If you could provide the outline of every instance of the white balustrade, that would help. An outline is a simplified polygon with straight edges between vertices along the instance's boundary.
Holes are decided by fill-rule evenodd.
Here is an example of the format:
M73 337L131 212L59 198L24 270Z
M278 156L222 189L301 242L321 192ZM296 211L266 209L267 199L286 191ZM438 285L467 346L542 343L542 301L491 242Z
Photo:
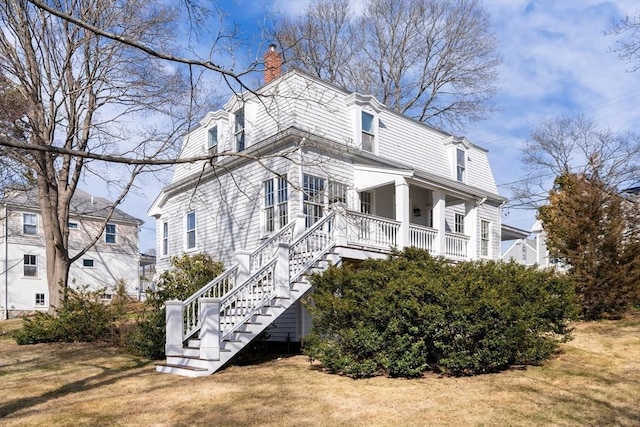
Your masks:
M348 212L347 222L348 230L347 238L349 243L365 246L370 246L385 249L397 246L397 239L400 228L400 222L381 217L353 212Z
M438 234L437 230L427 227L416 225L410 225L409 228L410 241L410 245L420 249L426 250L433 254L435 253L435 242Z
M194 334L201 326L199 311L199 304L198 300L201 298L220 298L235 287L235 281L238 265L234 265L189 297L182 304L183 332L183 338L185 339Z
M450 257L459 258L467 258L467 251L468 245L470 238L467 236L449 233L446 233L445 236L445 255Z

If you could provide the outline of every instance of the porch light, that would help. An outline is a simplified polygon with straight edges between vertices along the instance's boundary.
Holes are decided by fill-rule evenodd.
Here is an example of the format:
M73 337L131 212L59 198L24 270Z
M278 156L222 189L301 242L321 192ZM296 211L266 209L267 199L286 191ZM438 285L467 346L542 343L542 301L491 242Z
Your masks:
M414 206L413 211L414 216L416 217L420 217L421 215L421 210L418 206Z

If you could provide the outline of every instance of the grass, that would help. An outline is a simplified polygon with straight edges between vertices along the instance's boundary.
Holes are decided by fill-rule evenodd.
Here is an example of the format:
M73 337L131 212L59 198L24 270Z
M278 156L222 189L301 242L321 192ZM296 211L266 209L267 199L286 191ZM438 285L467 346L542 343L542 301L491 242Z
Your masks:
M155 373L151 362L124 353L112 347L86 344L43 344L18 347L4 331L20 326L16 321L0 322L0 426L54 425L93 426L237 426L244 425L277 426L371 426L382 425L425 426L533 426L546 425L569 426L640 426L640 313L635 313L620 320L576 324L575 340L563 345L560 354L542 366L474 377L442 378L432 375L416 380L380 378L354 380L324 373L317 364L311 364L302 356L282 358L251 366L232 366L210 377L191 379Z

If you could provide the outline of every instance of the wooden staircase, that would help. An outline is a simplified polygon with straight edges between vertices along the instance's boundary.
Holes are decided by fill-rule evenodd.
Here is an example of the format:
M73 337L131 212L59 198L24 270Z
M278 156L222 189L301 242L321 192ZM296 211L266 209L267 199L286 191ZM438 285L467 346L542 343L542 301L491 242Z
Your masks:
M250 254L248 259L242 259L185 301L166 301L167 327L166 362L155 365L157 372L194 377L211 375L223 366L312 288L306 275L324 270L328 265L340 263L340 257L331 251L335 246L333 215L331 213L297 236L293 225L282 230Z

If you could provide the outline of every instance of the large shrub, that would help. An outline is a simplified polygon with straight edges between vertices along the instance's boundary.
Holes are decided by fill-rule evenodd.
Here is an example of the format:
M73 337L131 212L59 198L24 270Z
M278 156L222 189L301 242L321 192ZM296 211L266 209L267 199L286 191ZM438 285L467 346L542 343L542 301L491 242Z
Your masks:
M165 311L164 305L165 301L174 299L183 300L187 298L220 274L224 270L224 266L221 262L215 261L208 254L200 254L190 255L186 254L179 257L172 257L170 262L173 268L164 272L160 277L156 285L156 290L148 290L146 294L145 308L137 323L136 327L128 339L128 347L134 353L153 359L159 359L164 357L166 336Z
M452 265L429 256L427 252L411 248L382 260L367 260L356 270L348 266L333 267L312 279L314 290L308 306L313 318L313 328L305 349L310 358L320 360L328 370L357 378L381 374L393 376L416 377L429 370L454 375L462 375L498 371L514 364L538 363L548 357L560 342L569 336L568 322L575 317L576 310L572 285L567 278L549 271L540 271L512 263L490 262L471 262Z
M22 328L15 331L13 335L19 345L48 342L91 342L110 339L115 335L115 322L119 313L112 306L101 302L100 297L104 289L90 291L86 286L78 289L68 288L64 290L65 294L61 308L57 309L55 315L44 313L38 313L33 317L24 319Z

